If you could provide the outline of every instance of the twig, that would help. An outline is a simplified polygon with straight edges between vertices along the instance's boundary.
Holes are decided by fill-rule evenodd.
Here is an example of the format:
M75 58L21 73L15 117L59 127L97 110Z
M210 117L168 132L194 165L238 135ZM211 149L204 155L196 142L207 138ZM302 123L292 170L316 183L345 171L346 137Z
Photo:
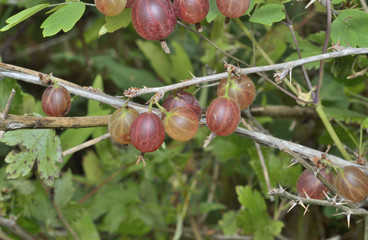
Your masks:
M80 128L93 127L106 126L111 116L111 115L98 116L78 117L42 117L30 116L12 115L8 115L8 118L3 120L2 121L0 117L0 130L10 131L14 130L23 129L35 129L58 128Z
M15 220L2 217L1 215L0 218L0 226L7 228L13 233L21 238L25 240L37 240L37 238L19 226L17 224Z
M327 22L326 35L325 40L323 45L322 54L326 53L330 37L331 25L332 14L331 11L331 5L330 0L324 0L326 1L327 17ZM322 85L324 72L324 59L321 59L320 64L319 73L319 77L316 89L316 96L315 100L314 100L316 104L319 102L321 85Z
M324 153L320 151L298 144L288 141L284 140L265 134L253 131L250 131L244 128L238 127L235 131L236 134L252 139L261 144L275 148L276 148L282 151L288 149L293 152L298 154L301 158L310 159L315 157L320 158ZM329 160L332 164L342 168L346 166L355 166L363 171L368 175L368 166L364 165L360 165L355 163L344 160L331 154L328 154L324 157Z
M268 192L269 191L270 191L272 187L271 186L270 180L267 168L262 151L259 144L256 142L254 142L259 159L259 160L261 164L262 169L266 184ZM246 128L250 130L252 130L252 128L249 124L248 125L242 117L241 120L241 121ZM272 201L275 199L271 198Z
M227 56L242 64L247 67L251 67L250 65L243 61L239 59L228 53L221 48L215 43L209 39L204 36L204 35L200 33L195 31L188 26L178 21L178 24L182 26L195 34L201 38L205 40L212 45L222 53ZM264 74L260 72L256 72L259 76L263 78L273 85L281 91L293 98L297 100L298 100L298 97L292 94L285 89L283 88L275 82L273 81Z
M54 201L50 199L51 202L59 218L68 231L72 236L75 240L80 240L80 239L74 230L69 223L65 218L62 213L60 209Z
M63 157L70 154L74 153L83 149L91 146L96 144L97 143L109 138L110 137L110 133L108 133L101 136L91 140L85 142L79 145L69 149L63 152Z
M349 48L341 49L343 50L313 56L288 62L258 67L245 68L239 69L240 73L247 74L269 71L273 71L281 69L290 68L290 69L308 63L328 59L352 55L364 54L368 54L368 48ZM84 88L59 78L54 77L60 84L68 89L70 93L107 104L120 107L125 104L125 100L102 93L93 91L88 88ZM135 89L132 91L134 96L138 96L149 93L153 93L161 91L165 92L193 85L202 84L208 82L216 81L228 76L228 72L220 73L202 77L198 77L175 84L169 85L162 87ZM0 63L0 77L7 77L39 85L46 85L41 81L39 72L11 65L3 63ZM147 108L143 105L129 101L128 106L135 108L137 111L142 112L147 111ZM152 110L158 113L157 108Z
M219 173L220 168L220 164L218 160L216 158L215 164L213 170L213 171L210 188L208 197L207 198L207 203L212 203L215 195L217 183L218 183ZM203 214L199 220L199 223L203 223L206 219L208 215L208 212L207 212Z
M195 239L198 240L203 240L203 239L199 230L198 229L196 221L195 221L194 217L191 216L189 219L190 219L190 224L194 234Z
M318 115L314 109L306 107L294 106L274 105L256 106L252 106L252 104L249 108L250 112L253 116L265 116L275 118L297 118L295 119L311 118L315 119L319 118Z
M290 30L295 46L296 49L298 54L299 59L302 59L301 53L298 42L296 38L295 32L291 21L289 17L285 8L284 9L285 15L287 20L287 24L286 24ZM306 81L309 88L309 90L312 90L313 88L310 79L306 70L303 64L301 67L305 80ZM313 92L312 94L314 94Z
M5 240L13 240L5 234L1 229L0 232L0 239Z
M364 11L367 12L368 12L368 8L367 4L365 0L360 0L360 2Z
M10 108L13 101L13 99L15 95L15 91L16 90L12 89L9 97L3 112L2 115L2 119L7 119Z
M288 62L270 65L262 66L258 67L244 68L239 69L239 72L243 74L249 74L253 73L269 71L273 71L286 68L291 69L297 66L300 66L312 62L328 59L335 58L352 55L363 54L368 54L368 48L346 48L342 50L313 56ZM130 90L135 97L149 93L162 92L166 92L181 88L184 88L193 85L202 84L208 82L216 81L221 79L227 77L228 72L221 73L202 77L197 77L193 79L174 84L161 87L146 88L140 89L136 89ZM0 76L1 78L1 71Z
M116 107L120 107L125 105L126 101L120 98L111 96L97 91L89 87L82 87L78 85L56 77L52 79L58 81L58 84L65 87L72 94L90 99ZM47 75L39 72L24 68L4 63L0 63L0 78L5 77L11 78L30 83L38 85L47 86L42 80ZM144 112L148 109L143 105L139 104L129 101L128 106L134 108L140 112ZM156 109L151 110L159 115L159 111Z
M368 216L368 211L362 208L353 209L343 204L335 204L337 203L331 200L323 200L307 198L303 198L299 196L290 193L281 187L277 188L274 188L267 194L275 196L281 196L294 201L298 203L299 202L301 202L306 205L310 205L308 204L314 205L335 207L340 210L347 212L349 212L353 215Z

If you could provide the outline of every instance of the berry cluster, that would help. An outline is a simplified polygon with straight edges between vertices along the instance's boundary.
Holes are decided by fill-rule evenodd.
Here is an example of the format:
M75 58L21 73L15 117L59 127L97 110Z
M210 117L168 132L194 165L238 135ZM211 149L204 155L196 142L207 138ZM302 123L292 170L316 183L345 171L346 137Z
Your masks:
M174 4L169 0L95 0L95 4L98 10L103 14L109 16L114 16L119 14L126 8L132 8L131 16L133 25L138 34L145 39L155 41L161 41L165 52L169 53L169 50L166 45L165 40L174 30L178 18L184 22L191 24L195 24L198 31L202 31L200 23L207 15L210 9L209 0L174 0ZM237 18L243 15L248 10L250 2L249 0L217 0L216 3L220 12L228 18Z
M158 149L162 144L165 138L165 131L173 140L183 141L187 141L193 138L198 130L201 117L201 108L197 99L191 94L182 90L177 90L170 94L164 101L161 106L155 99L151 101L150 110L154 101L157 106L162 112L162 119L155 114L149 111L140 115L133 109L124 107L115 111L109 122L109 131L113 140L122 144L127 144L131 143L137 149L143 153L152 152ZM211 131L217 135L221 136L225 136L234 132L240 120L240 110L247 108L252 102L255 96L255 88L253 83L246 75L241 75L222 79L218 87L218 96L210 105L207 111L207 124Z
M217 135L222 136L226 136L234 132L238 125L240 120L240 111L246 109L253 101L255 97L255 88L254 84L250 78L244 75L234 75L227 78L222 79L219 84L217 90L218 97L212 101L206 112L207 124L210 130Z

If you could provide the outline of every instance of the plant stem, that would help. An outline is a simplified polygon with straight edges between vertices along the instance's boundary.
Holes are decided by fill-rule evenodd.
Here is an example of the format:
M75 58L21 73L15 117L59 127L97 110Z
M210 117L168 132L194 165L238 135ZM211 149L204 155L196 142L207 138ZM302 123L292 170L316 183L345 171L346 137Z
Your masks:
M365 215L364 218L364 240L368 240L368 215Z
M332 139L336 145L342 155L346 160L351 161L351 157L350 156L345 149L342 143L334 130L326 115L324 111L321 103L320 103L316 105L316 110L320 118L329 134Z

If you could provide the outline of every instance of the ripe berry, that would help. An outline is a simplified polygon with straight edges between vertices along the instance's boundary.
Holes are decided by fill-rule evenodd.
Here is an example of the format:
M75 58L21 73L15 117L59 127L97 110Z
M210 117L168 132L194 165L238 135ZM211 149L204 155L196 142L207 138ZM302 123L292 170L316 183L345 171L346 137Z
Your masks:
M165 133L164 126L161 119L155 114L151 112L146 112L137 117L132 124L130 129L130 133L131 141L135 148L142 152L152 152L156 150L161 146L163 142L165 137Z
M134 4L135 0L127 0L126 8L132 8L133 4Z
M202 30L199 23L206 17L209 11L209 0L175 0L174 3L174 10L177 17L178 18L187 23L193 24L197 24L197 29L198 31L202 31Z
M245 14L245 13L248 9L249 8L250 0L216 0L216 3L219 11L224 15L229 18L237 18Z
M185 107L176 107L169 112L166 116L164 120L164 125L166 133L172 138L179 141L185 141L189 140L193 138L197 132L199 127L199 120L196 114L192 109Z
M335 181L335 185L340 194L345 198L353 202L358 202L362 201L367 197L368 191L368 179L366 175L359 169L353 166L348 166L343 168L343 169L337 176Z
M233 76L229 79L225 78L221 80L219 86L218 84L217 92L218 96L224 96L226 91L226 86L228 82L229 81L230 81L230 85L229 89L228 94L229 97L234 98L239 105L240 110L243 110L247 108L253 101L255 97L255 94L256 90L253 82L250 78L245 75L241 75L239 76Z
M145 39L154 41L159 40L163 44L163 48L168 46L164 43L164 39L170 35L174 29L176 24L176 17L173 8L173 4L168 0L136 0L132 7L132 12L131 14L133 26L138 34ZM169 49L165 49L164 48L165 52L169 53Z
M222 136L226 136L234 132L238 125L240 120L240 110L238 105L234 99L226 97L217 97L210 105L207 110L206 115L208 128L217 135Z
M42 108L43 110L48 116L59 117L65 116L69 111L71 106L71 98L70 94L66 88L57 84L55 84L48 86L48 87L44 92L42 96Z
M327 194L329 191L327 187L321 182L319 180L316 176L309 171L305 169L299 177L297 183L297 191L300 197L307 198L306 193L310 198L315 199L324 199L325 197L324 192ZM330 170L327 174L327 168L323 168L319 173L328 181L333 183L333 175L331 171Z
M116 142L123 144L127 144L131 143L130 134L130 128L133 122L138 116L139 114L135 109L123 107L115 111L112 115L109 121L108 125L108 129L112 139Z
M95 0L95 4L97 9L103 14L107 16L115 16L119 14L125 9L127 2L127 0Z
M187 92L183 91L177 91L172 93L166 98L162 104L162 105L167 111L171 111L173 108L180 107L186 107L191 109L195 112L198 117L199 121L201 118L201 108L199 103L197 99L191 94Z

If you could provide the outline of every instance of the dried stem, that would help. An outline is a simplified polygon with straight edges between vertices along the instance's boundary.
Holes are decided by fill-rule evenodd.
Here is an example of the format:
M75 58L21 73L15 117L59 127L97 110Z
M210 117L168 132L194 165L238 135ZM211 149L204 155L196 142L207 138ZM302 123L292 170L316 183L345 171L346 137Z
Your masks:
M72 154L76 152L91 146L95 145L95 144L104 140L110 138L110 133L108 133L101 136L91 140L85 142L79 145L69 149L63 152L63 157L67 155Z
M367 217L368 215L368 211L362 208L359 208L353 209L345 205L341 204L335 204L337 203L330 200L322 200L307 198L303 198L288 192L284 189L280 187L281 188L275 188L271 190L268 194L270 195L277 196L281 196L291 200L294 200L296 202L301 202L306 205L312 204L313 205L336 207L338 209L346 212L350 212L353 215L358 215Z
M326 53L330 37L331 25L332 13L331 9L331 5L330 0L324 0L326 1L327 17L327 24L326 35L325 40L323 45L322 54ZM323 80L324 70L324 59L321 59L320 64L319 73L319 77L316 89L316 96L315 100L314 100L317 105L318 101L319 103L320 91Z
M80 239L74 230L69 223L65 218L62 213L60 209L55 202L55 201L50 200L59 218L70 234L72 235L73 239L77 240L81 240Z
M292 23L287 13L286 9L284 9L285 15L287 20L287 24L286 24L290 30L295 46L296 49L298 54L299 59L302 59L301 53L298 42L296 38L296 36ZM306 81L310 91L313 87L312 86L310 79L306 70L303 64L302 67L301 65L302 70L305 80Z
M9 114L7 119L1 120L0 118L0 131L2 130L9 131L21 129L39 129L58 128L62 129L73 128L83 128L94 127L107 126L111 115L79 117L41 117L17 115L13 115ZM319 118L315 110L311 108L296 106L270 105L265 106L250 106L249 111L254 116L266 116L274 118Z
M8 118L3 120L0 119L0 130L10 131L20 129L35 129L58 128L82 128L93 127L106 126L111 116L111 115L98 116L80 117L42 117L30 116L12 115L8 115Z
M21 238L25 240L36 240L39 238L37 238L19 226L17 224L15 220L2 217L1 215L0 218L0 226L1 226L8 229L13 233Z
M276 64L257 67L243 68L239 69L239 73L246 74L269 71L273 71L283 69L291 69L297 66L300 66L312 62L328 59L341 57L351 55L364 54L368 54L368 48L345 48L340 51L332 52L309 57L288 62ZM229 73L225 72L221 73L202 77L198 77L178 83L161 87L146 88L138 89L130 89L131 95L135 97L149 93L155 93L160 91L164 93L173 90L190 86L219 80L226 77ZM1 78L1 71L0 76Z
M15 95L15 91L16 90L12 89L9 97L3 112L2 115L2 119L7 119L10 108L13 101L13 99Z

